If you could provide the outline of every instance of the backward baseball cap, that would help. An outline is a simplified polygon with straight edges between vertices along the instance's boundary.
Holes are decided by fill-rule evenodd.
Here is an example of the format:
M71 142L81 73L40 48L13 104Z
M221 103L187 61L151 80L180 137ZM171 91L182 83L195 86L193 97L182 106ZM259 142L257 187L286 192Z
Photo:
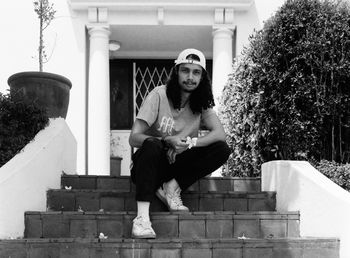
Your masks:
M177 65L187 63L200 65L205 71L206 69L206 62L204 54L200 51L196 49L192 48L191 48L183 50L180 54L179 54L177 59L175 60L175 64ZM198 57L199 59L199 61L188 58L190 55L194 55Z

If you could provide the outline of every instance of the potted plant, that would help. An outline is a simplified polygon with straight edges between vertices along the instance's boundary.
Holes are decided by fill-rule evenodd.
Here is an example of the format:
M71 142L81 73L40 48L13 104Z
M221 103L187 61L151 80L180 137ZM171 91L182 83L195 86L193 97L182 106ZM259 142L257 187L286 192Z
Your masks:
M49 117L61 117L66 118L69 101L69 93L72 86L71 82L66 78L60 75L46 72L43 72L43 64L48 61L47 55L45 50L44 33L45 29L49 26L51 22L55 17L56 12L49 0L37 0L33 2L34 4L34 10L38 16L39 20L39 44L38 48L39 64L39 71L20 72L9 77L8 82L10 88L10 92L14 99L18 100L22 100L29 103L34 102L40 106L44 107L47 111Z
M117 150L120 149L120 138L118 137L113 137L112 133L110 133L110 144L111 148L110 167L110 175L113 176L120 176L121 174L121 163L123 158L119 156L119 154Z

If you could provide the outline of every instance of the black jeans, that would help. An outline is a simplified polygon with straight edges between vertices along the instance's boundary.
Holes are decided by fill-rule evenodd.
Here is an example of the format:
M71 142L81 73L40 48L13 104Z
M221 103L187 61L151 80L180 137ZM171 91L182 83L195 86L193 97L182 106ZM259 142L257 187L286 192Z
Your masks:
M133 167L131 171L132 182L136 184L136 201L146 201L150 202L153 198L156 191L163 183L175 178L182 190L186 189L199 179L209 174L214 171L226 162L230 154L230 150L226 142L220 141L214 143L208 146L202 147L198 147L187 150L182 153L177 155L175 163L169 165L166 155L166 151L161 141L156 138L147 138L144 142L141 148L134 153L132 158L133 162Z

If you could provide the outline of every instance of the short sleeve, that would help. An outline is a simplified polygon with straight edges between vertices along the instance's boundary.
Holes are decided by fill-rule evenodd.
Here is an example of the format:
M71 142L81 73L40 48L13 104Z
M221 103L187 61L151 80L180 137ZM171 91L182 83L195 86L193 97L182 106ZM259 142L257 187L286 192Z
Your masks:
M159 109L159 102L160 100L158 92L154 89L148 95L144 101L142 105L136 118L144 121L151 127L156 121L158 115Z
M209 117L213 115L216 115L216 113L213 108L209 108L207 109L203 109L202 112L201 119L202 121L207 119Z

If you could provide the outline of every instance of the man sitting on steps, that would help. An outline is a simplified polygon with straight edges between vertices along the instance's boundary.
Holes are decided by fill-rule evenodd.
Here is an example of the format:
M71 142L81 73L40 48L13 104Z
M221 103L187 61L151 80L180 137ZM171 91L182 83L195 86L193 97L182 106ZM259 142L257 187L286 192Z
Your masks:
M230 150L226 143L224 130L213 108L214 104L211 86L206 69L206 63L203 53L195 49L186 49L180 53L171 72L170 77L166 85L154 88L149 94L142 105L134 123L129 139L130 146L140 148L132 155L133 165L131 172L131 177L136 186L137 216L133 221L132 238L155 238L156 234L152 228L149 215L149 207L154 194L172 211L186 211L190 210L182 203L180 193L198 180L219 168L228 158ZM210 132L204 136L198 138L198 132L201 124Z

